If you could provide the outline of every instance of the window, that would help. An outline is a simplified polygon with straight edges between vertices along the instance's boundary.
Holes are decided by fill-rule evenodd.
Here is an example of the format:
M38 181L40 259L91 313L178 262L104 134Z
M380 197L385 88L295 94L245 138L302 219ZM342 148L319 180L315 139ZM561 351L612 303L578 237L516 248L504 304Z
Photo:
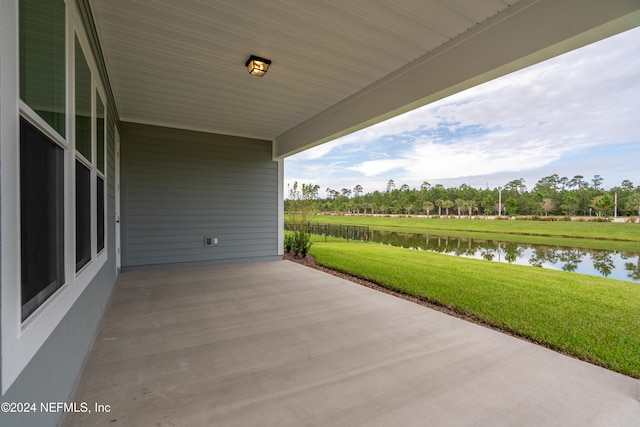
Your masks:
M23 370L87 288L96 278L108 259L107 244L107 126L108 112L104 87L90 48L92 40L84 31L83 18L75 0L16 0L7 5L12 15L18 7L18 20L2 19L8 37L0 36L3 48L2 88L17 87L2 96L1 108L6 121L1 125L17 138L2 143L3 165L2 169L3 197L2 219L9 227L2 234L2 244L6 254L2 261L11 267L3 270L1 323L2 347L2 387L5 391ZM16 32L18 37L16 47L11 41ZM17 72L3 73L15 67Z
M25 320L65 282L64 160L65 152L63 145L66 132L66 88L65 21L66 9L64 0L44 2L32 0L21 0L19 4L19 56L20 98L42 120L36 127L34 118L28 119L21 116L19 129L20 167L20 281L21 321Z
M65 2L61 0L51 1L21 0L19 4L20 46L19 50L20 66L20 98L28 105L45 121L64 138L65 135L65 111L66 107L65 86L66 59L65 54Z
M99 253L105 246L105 215L104 211L105 207L104 198L104 181L102 178L98 177L96 181L96 190L97 200L96 204L97 218L97 252Z
M26 319L65 283L65 268L67 260L73 262L73 252L67 256L65 252L65 227L75 229L75 271L79 272L105 248L105 125L106 109L93 78L92 72L77 35L74 39L73 61L75 72L75 109L67 112L66 91L67 58L65 52L66 28L66 9L64 0L43 2L32 0L20 0L20 96L25 105L20 118L20 249L22 321ZM75 199L75 222L65 223L65 197ZM69 142L65 129L67 114L75 116L75 139ZM65 164L72 168L68 175L75 192L65 189ZM73 156L72 146L75 146L75 158L64 160L67 154Z
M105 163L105 107L101 97L97 90L95 94L96 106L96 165L97 169L96 190L96 212L97 234L97 252L99 253L105 246L105 193L104 185Z
M91 260L91 175L90 171L80 160L76 160L76 273Z
M91 219L91 200L92 186L91 182L92 168L92 114L91 110L92 96L92 89L91 72L79 41L75 37L75 125L76 133L75 137L76 157L75 179L76 231L76 272L80 271L92 258L92 245L91 234L92 228Z
M76 37L75 42L75 109L75 127L76 131L75 140L76 152L82 154L87 161L91 162L92 158L91 141L91 73L78 39Z
M98 171L103 175L105 172L105 110L104 103L101 98L100 94L96 90L95 100L96 98L96 163Z
M64 283L64 150L32 125L20 118L20 172L21 264L21 283L22 321L31 314Z

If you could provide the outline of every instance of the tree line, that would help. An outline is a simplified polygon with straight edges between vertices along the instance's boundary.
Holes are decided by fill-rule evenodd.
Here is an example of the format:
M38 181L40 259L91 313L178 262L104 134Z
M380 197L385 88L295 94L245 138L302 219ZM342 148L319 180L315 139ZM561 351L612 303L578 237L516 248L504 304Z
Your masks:
M630 180L625 180L618 186L605 190L602 185L603 179L599 174L588 180L579 174L570 179L554 174L540 179L529 191L523 178L513 180L500 187L480 189L463 184L458 187L445 188L442 184L432 185L425 180L418 190L405 184L398 187L393 179L389 180L385 190L366 193L360 184L352 188L333 189L326 188L326 198L318 197L320 189L319 185L294 183L285 202L285 211L290 212L336 212L374 214L437 215L443 216L514 215L548 216L552 215L609 217L614 216L640 216L640 186L635 186Z

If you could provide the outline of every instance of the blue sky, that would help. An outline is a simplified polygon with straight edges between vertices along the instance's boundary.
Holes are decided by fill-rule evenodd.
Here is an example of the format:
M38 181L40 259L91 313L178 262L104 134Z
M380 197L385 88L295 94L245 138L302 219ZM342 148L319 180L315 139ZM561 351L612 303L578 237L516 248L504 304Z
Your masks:
M455 188L463 183L479 188L501 186L514 179L523 178L529 190L540 178L556 173L561 176L583 175L588 181L596 174L603 176L605 188L618 186L625 178L640 186L640 27L626 32L481 85L285 159L285 185L295 181L320 185L322 197L327 187L337 190L361 185L366 193L385 189L389 179L393 179L398 189L403 183L418 189L423 181Z

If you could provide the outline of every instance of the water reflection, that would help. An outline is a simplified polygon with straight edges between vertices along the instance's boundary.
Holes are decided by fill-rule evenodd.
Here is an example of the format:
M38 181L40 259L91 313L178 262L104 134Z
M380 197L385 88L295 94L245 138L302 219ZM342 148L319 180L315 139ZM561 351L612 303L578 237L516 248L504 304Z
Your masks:
M502 262L548 268L631 281L640 282L640 252L621 252L603 250L548 246L544 245L503 242L489 240L419 234L372 231L369 240L375 242L396 246L498 262Z
M636 281L640 281L640 257L637 256L637 254L630 252L623 252L620 257L624 260L630 260L634 258L636 259L635 265L633 262L625 262L624 267L627 273L628 277L629 277Z

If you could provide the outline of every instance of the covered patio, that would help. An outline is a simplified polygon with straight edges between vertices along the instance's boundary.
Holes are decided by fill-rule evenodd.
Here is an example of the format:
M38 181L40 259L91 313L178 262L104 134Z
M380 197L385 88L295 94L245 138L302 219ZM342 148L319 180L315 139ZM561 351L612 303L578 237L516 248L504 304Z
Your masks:
M91 413L65 413L60 426L146 425L161 426L347 425L351 426L488 425L636 426L640 416L640 382L501 333L288 261L226 265L148 268L121 273L94 343L69 402L87 403ZM109 409L102 413L95 412L96 404Z
M0 412L0 426L100 425L494 425L637 425L640 413L638 381L556 354L545 349L283 260L285 158L504 75L640 25L640 3L636 0L406 0L363 2L296 0L265 1L137 0L1 0L0 5L0 381L2 402L44 404L45 410ZM246 65L254 55L273 62L265 77L250 75ZM103 406L75 414L65 401Z

